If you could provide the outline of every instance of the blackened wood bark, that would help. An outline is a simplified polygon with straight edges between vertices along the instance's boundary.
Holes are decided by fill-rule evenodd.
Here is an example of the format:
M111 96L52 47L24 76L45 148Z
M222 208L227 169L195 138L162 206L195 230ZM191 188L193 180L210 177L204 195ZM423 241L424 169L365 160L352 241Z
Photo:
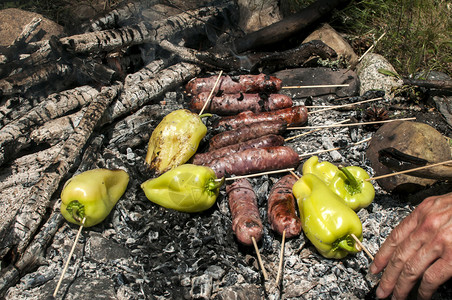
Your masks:
M6 224L1 224L0 233L1 246L0 253L2 259L6 253L12 252L15 257L20 257L28 246L31 240L36 233L45 215L46 211L49 206L51 197L54 194L63 178L67 173L74 162L79 156L97 124L108 105L116 98L123 85L117 84L113 86L104 88L90 105L78 127L68 140L64 143L60 152L52 164L44 171L42 176L38 182L31 188L29 198L25 199L21 207L12 220Z
M51 95L46 100L19 119L4 126L0 131L0 166L6 161L14 158L20 150L26 148L30 142L29 132L35 127L65 114L70 111L77 109L91 101L98 94L97 90L89 86L84 86Z
M403 78L403 84L406 85L412 85L421 87L438 89L445 90L452 90L452 80L422 80L406 78Z
M105 51L106 52L134 45L148 43L157 43L164 40L171 40L174 38L182 36L184 32L201 32L200 29L204 28L205 24L214 19L220 17L227 7L223 6L210 6L187 12L167 18L166 20L149 23L143 22L133 25L112 30L106 30L98 32L87 33L63 38L60 41L65 49L74 53L84 53L88 52L93 53Z
M350 0L318 0L303 10L280 21L272 24L257 31L249 34L241 38L236 39L233 43L235 50L239 53L267 45L273 44L284 40L308 26L312 24L340 5L348 3Z
M138 82L136 85L130 86L127 89L123 90L118 98L107 111L101 122L103 124L108 123L116 119L140 108L144 105L153 103L157 99L163 97L165 93L178 87L183 83L196 76L201 73L201 68L192 64L182 62L169 67L155 74L154 78Z

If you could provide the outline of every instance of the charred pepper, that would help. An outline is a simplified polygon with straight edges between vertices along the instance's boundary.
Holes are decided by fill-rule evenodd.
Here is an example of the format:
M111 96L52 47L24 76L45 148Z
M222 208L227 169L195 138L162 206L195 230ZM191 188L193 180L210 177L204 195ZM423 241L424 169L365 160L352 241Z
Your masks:
M320 254L327 258L341 259L349 254L359 252L355 247L355 241L351 234L353 234L360 240L362 240L362 225L360 220L356 213L344 203L342 199L328 188L328 186L320 179L316 175L308 173L303 175L293 186L293 193L297 200L300 213L300 218L303 230L306 236L316 248Z
M372 202L375 196L375 190L372 184L364 179L370 178L365 170L357 166L338 167L335 165L326 161L319 162L317 156L311 156L303 165L302 170L303 174L314 174L327 184L330 189L344 200L349 207L355 210L369 206Z
M224 182L224 178L218 180L214 171L209 167L190 164L183 164L163 174L156 178L148 180L140 185L145 193L146 197L151 201L163 207L184 212L199 212L209 209L215 202L220 188Z
M124 170L94 169L79 174L73 177L66 182L61 193L61 212L65 219L70 222L76 224L81 225L81 221L86 217L84 227L91 227L103 221L108 216L112 209L126 190L129 180L129 175Z
M147 154L145 160L151 169L155 170L157 174L161 174L188 161L196 152L200 142L207 133L207 128L204 124L201 119L204 115L198 115L185 109L181 109L172 112L164 117L154 130L149 140Z

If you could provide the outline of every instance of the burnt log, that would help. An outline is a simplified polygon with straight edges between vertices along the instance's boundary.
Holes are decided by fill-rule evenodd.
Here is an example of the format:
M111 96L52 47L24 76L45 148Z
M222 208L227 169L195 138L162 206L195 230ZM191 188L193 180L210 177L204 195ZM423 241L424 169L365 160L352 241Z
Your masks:
M16 156L20 150L26 148L30 143L29 133L33 128L58 117L62 116L68 112L76 109L90 102L98 94L97 90L89 86L84 86L49 96L46 100L23 116L15 121L8 124L0 130L0 166L8 159L9 161Z
M113 86L104 88L90 104L82 120L68 140L66 140L62 146L61 150L51 164L44 170L40 179L30 190L28 199L24 199L20 208L11 221L4 223L0 229L0 240L2 240L0 255L3 258L8 252L13 259L22 256L30 243L33 237L37 232L42 221L49 206L51 197L57 189L61 181L68 172L77 158L78 158L98 122L108 106L117 96L123 85L117 84Z
M233 41L233 47L237 53L241 53L250 50L277 43L290 37L308 26L313 24L323 16L330 12L335 8L348 3L350 0L318 0L301 11L297 13L287 17L280 21L244 36Z

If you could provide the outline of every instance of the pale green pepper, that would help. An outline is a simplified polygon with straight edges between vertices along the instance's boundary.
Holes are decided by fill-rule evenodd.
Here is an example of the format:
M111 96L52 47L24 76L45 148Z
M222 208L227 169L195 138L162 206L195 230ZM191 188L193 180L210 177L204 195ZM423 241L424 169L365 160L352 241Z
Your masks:
M218 180L214 171L209 167L190 164L183 164L163 174L156 178L148 180L140 185L149 200L163 207L189 213L200 212L209 209L215 202L220 188L224 182L224 178Z
M323 257L330 258L341 259L349 254L359 252L355 245L355 240L352 236L353 233L360 240L362 240L362 225L360 220L356 213L344 203L342 199L328 188L326 184L314 174L306 173L293 185L293 193L297 200L300 214L300 218L303 230L306 236Z
M81 226L82 219L86 218L83 227L90 227L98 224L106 218L126 190L129 180L129 175L124 170L94 169L79 174L73 177L66 182L61 193L61 213L67 221Z
M304 175L310 173L315 175L324 182L330 189L344 200L349 207L355 210L369 206L372 202L375 196L375 190L371 182L365 181L369 176L365 170L357 166L338 167L335 165L327 161L319 162L317 156L312 156L303 164L302 171Z
M172 112L163 118L153 132L149 140L147 154L145 160L151 169L155 170L157 174L161 174L171 169L187 162L196 152L201 141L207 133L207 128L204 124L201 119L204 115L200 116L185 109L181 109Z

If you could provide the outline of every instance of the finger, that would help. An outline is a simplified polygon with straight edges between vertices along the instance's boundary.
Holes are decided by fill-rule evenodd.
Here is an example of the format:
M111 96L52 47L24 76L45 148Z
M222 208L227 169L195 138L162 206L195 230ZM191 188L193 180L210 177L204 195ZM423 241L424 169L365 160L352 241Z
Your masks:
M394 228L383 244L380 248L375 256L370 268L371 273L376 274L380 272L385 268L393 254L395 250L411 233L415 229L418 224L417 214L413 213L406 217L399 225Z
M439 258L442 253L443 249L440 245L433 245L429 242L424 244L419 250L412 254L410 258L404 264L396 283L394 287L393 294L396 299L405 299L408 295L417 282L424 272L426 270Z
M445 259L441 258L436 261L430 268L426 270L422 278L421 283L418 290L418 299L431 299L431 298L436 290L449 279L452 277L452 267L451 259Z

